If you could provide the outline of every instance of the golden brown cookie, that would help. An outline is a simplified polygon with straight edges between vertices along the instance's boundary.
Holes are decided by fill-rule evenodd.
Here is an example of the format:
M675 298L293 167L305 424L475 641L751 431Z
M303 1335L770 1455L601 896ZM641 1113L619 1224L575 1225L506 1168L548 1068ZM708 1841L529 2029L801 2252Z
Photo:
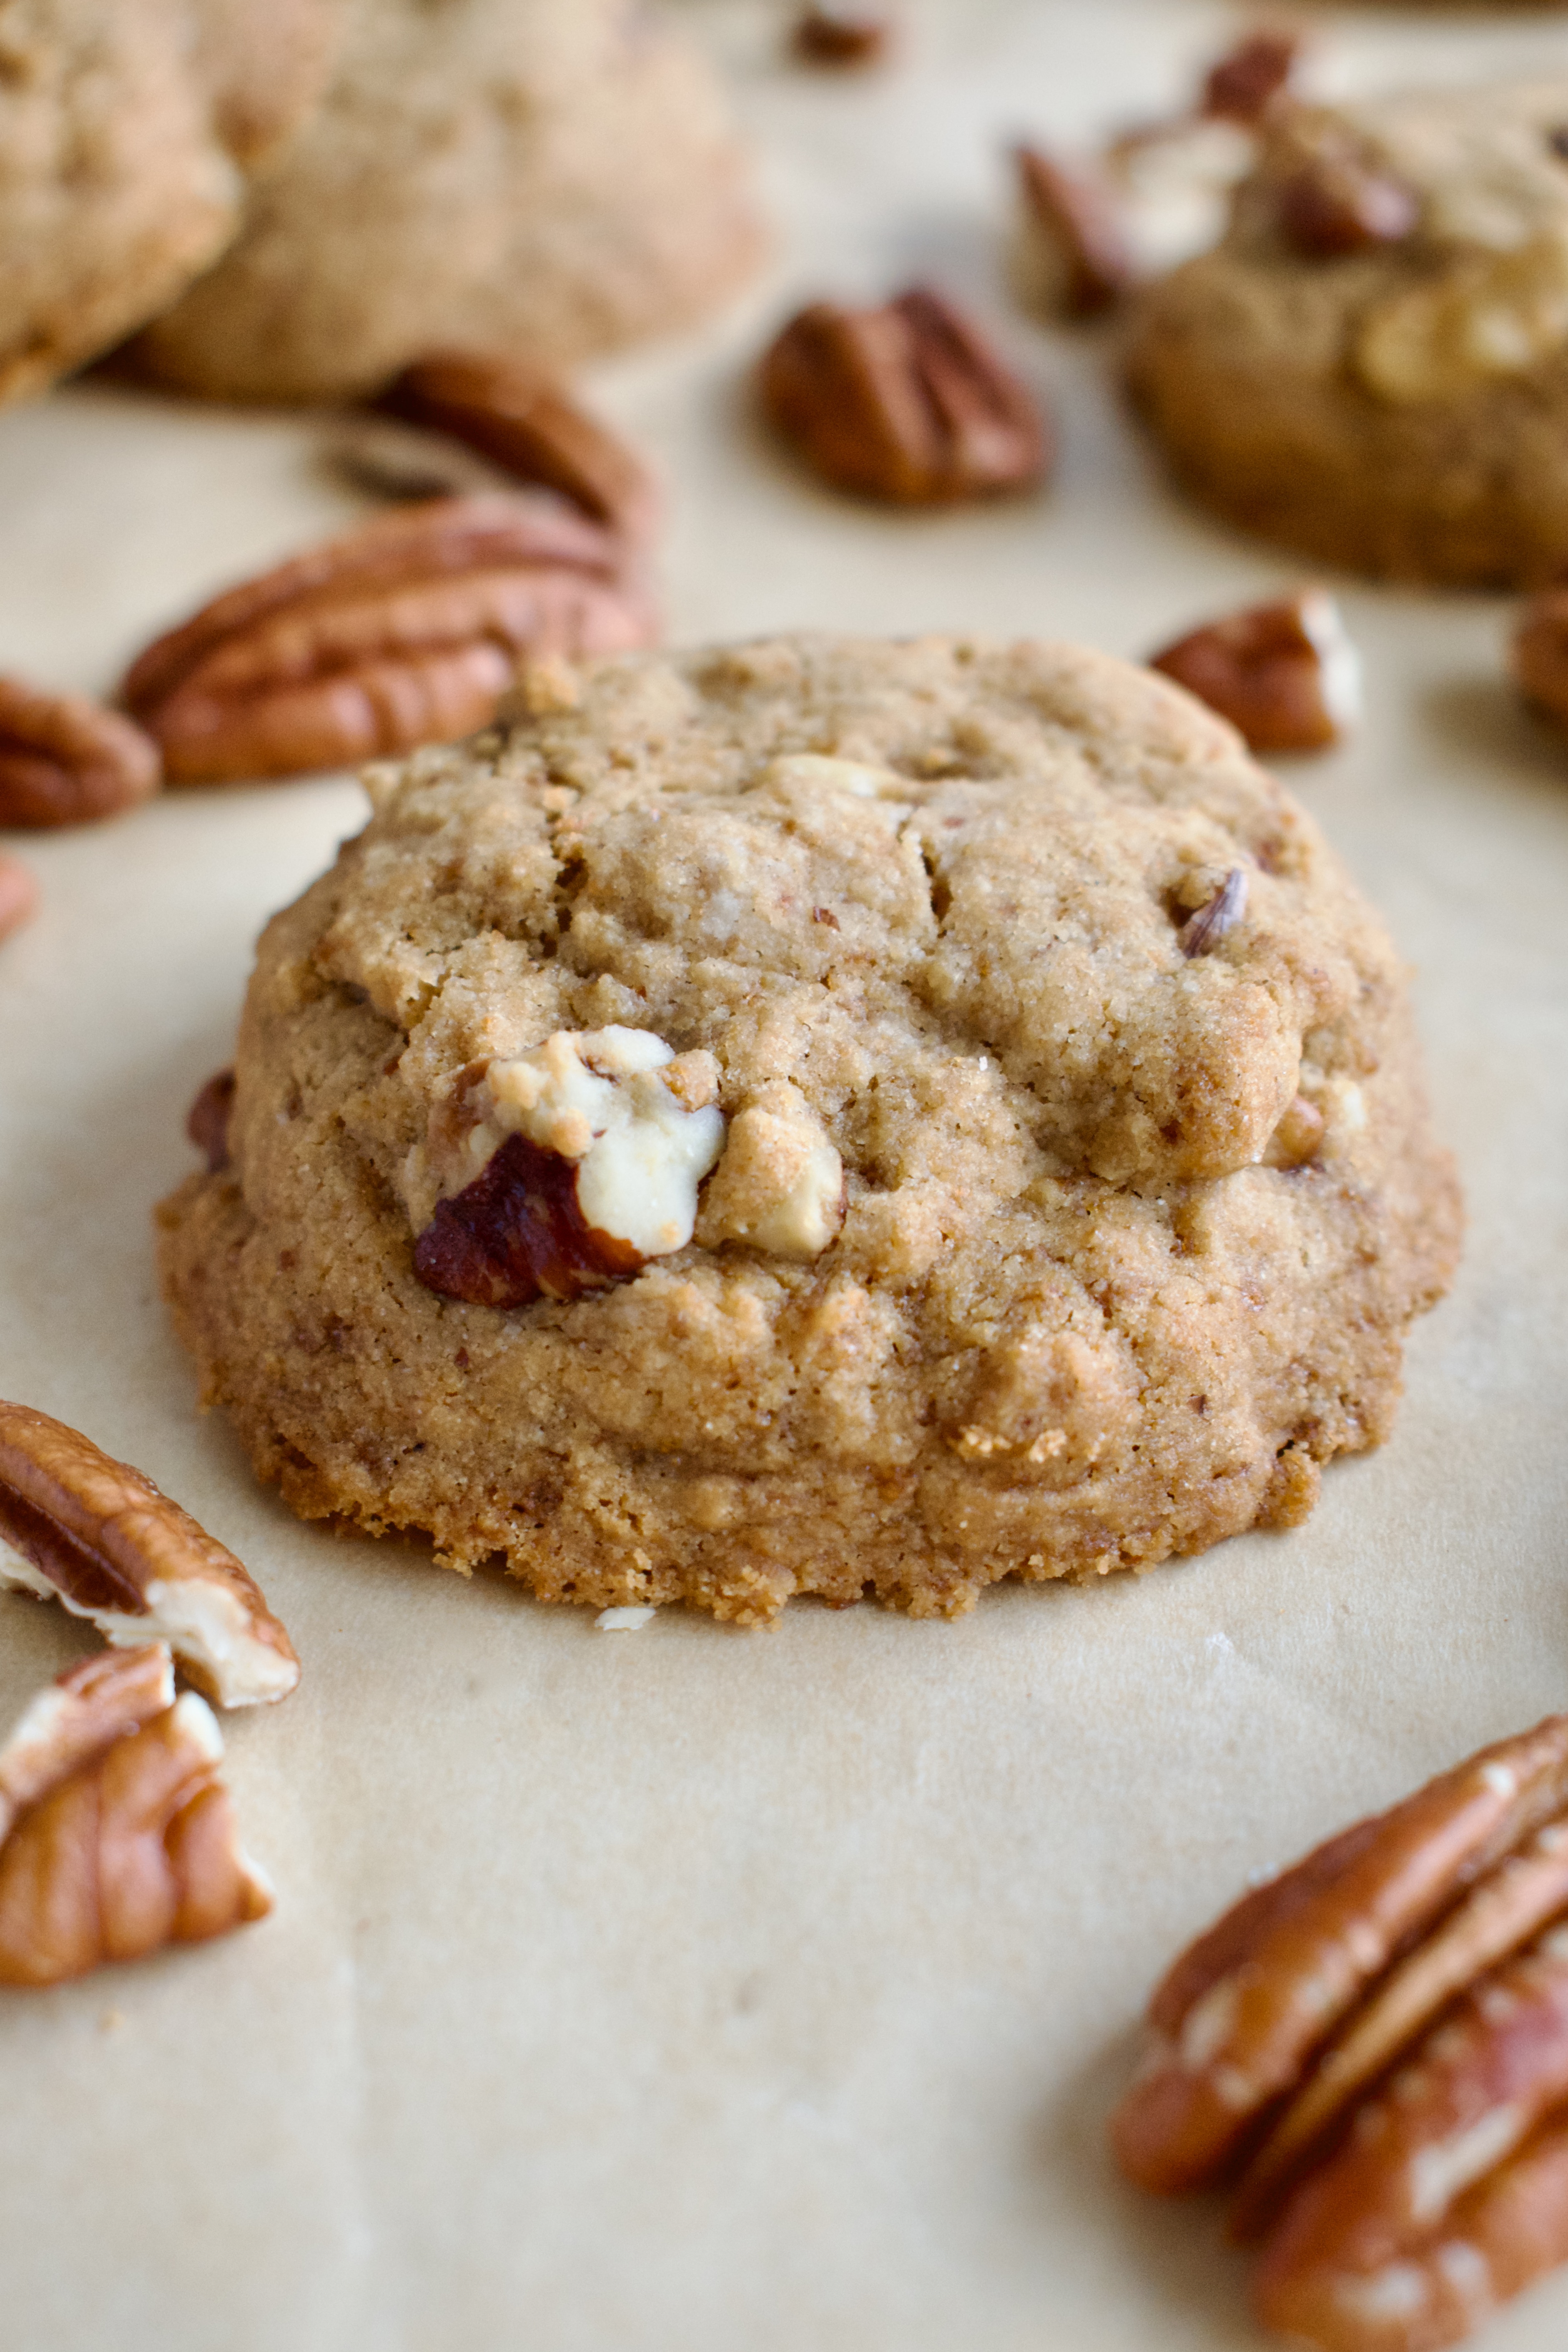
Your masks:
M563 364L689 321L735 288L759 258L760 236L716 84L695 52L616 0L351 0L351 24L331 89L253 200L244 235L216 269L138 341L136 363L170 384L221 397L308 401L372 391L432 346L466 345Z
M1258 168L1239 188L1226 238L1144 292L1134 320L1129 369L1136 400L1184 481L1224 516L1299 550L1377 575L1478 584L1543 582L1568 563L1568 78L1498 89L1465 89L1291 110L1270 121Z
M109 346L172 300L213 260L239 227L249 171L262 165L317 97L329 68L341 0L14 0L0 15L0 401L27 395Z
M165 1290L204 1381L298 1510L432 1534L440 1559L465 1570L496 1554L542 1596L605 1605L683 1599L743 1622L767 1619L797 1591L952 1614L998 1578L1089 1578L1306 1515L1324 1461L1387 1434L1406 1325L1447 1283L1459 1222L1451 1165L1431 1141L1399 961L1312 823L1221 721L1171 683L1091 652L1034 643L799 639L609 661L531 680L510 728L372 774L373 822L265 936L240 1037L230 1166L191 1178L162 1210Z

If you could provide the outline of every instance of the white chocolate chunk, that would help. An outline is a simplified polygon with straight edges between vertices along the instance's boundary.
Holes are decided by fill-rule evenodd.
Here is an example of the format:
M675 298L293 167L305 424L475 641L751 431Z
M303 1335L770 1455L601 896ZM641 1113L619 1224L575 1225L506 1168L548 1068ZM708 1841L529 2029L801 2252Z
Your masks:
M1477 259L1445 278L1413 289L1373 308L1363 322L1356 348L1356 367L1368 387L1391 403L1412 404L1464 396L1495 377L1525 373L1568 344L1568 233L1559 227L1533 238L1517 250Z
M840 791L860 799L906 798L910 789L908 778L887 767L834 756L808 753L783 754L769 763L763 781L783 787L816 787Z

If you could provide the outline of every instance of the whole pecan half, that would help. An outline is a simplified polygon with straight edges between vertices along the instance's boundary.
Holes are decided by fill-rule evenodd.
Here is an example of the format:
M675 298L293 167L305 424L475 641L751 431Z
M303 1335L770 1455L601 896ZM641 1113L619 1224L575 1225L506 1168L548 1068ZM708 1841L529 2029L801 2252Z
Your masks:
M1265 2323L1322 2352L1430 2352L1460 2339L1493 2305L1568 2254L1568 1717L1483 1750L1385 1813L1355 1825L1239 1903L1178 1960L1151 2000L1152 2057L1114 2117L1111 2136L1121 2168L1142 2186L1166 2192L1240 2180L1233 2222L1238 2236L1266 2236L1254 2301Z
M0 677L0 826L54 827L73 824L121 813L148 798L159 786L161 765L157 745L130 719L83 697L41 690L14 677Z
M862 9L831 5L822 3L801 8L791 27L790 47L796 58L807 64L835 68L858 68L876 63L887 54L891 43L892 28L886 16Z
M81 1433L26 1405L0 1401L0 1582L60 1600L74 1614L90 1619L116 1646L140 1646L155 1638L166 1639L191 1677L228 1707L278 1700L295 1688L300 1669L292 1644L242 1563L137 1470L109 1456Z
M172 1655L166 1643L153 1643L139 1648L88 1657L68 1668L26 1709L0 1752L0 1843L17 1816L118 1738L131 1734L174 1704Z
M37 883L30 870L22 862L0 853L0 940L31 919L37 908L38 896Z
M812 305L788 323L763 359L759 384L766 414L819 474L839 488L890 502L924 506L1029 488L1044 478L1051 457L1050 437L1038 404L974 326L943 297L916 287L879 309L854 310L824 301Z
M1226 615L1194 630L1152 656L1150 666L1174 679L1235 725L1253 751L1262 752L1325 750L1340 740L1360 712L1360 664L1331 597L1310 589L1289 598Z
M583 655L646 646L656 634L651 608L618 538L602 526L519 495L437 500L387 514L223 595L143 652L121 688L126 704L161 745L169 780L185 783L300 773L458 738L489 721L526 653Z
M428 354L405 370L383 395L379 404L391 414L453 436L501 466L523 482L539 484L561 494L591 518L632 539L647 539L658 521L660 500L647 467L619 437L579 406L556 377L514 358L453 351Z
M33 1790L0 1842L0 1984L37 1988L76 1978L106 1962L133 1960L172 1942L204 1940L264 1916L272 1908L272 1889L239 1845L231 1801L217 1774L223 1742L211 1709L192 1692L143 1717L148 1691L121 1687L126 1713L105 1698L90 1738L77 1710L94 1704L79 1688L80 1669L59 1685L67 1696L57 1719L72 1727L58 1742L52 1763L43 1762L37 1735L37 1701L17 1729L32 1758ZM166 1689L169 1663L164 1650L160 1663Z
M1100 178L1082 171L1071 172L1036 147L1023 144L1015 150L1029 258L1046 309L1068 318L1091 318L1116 305L1134 277L1131 251L1110 189Z

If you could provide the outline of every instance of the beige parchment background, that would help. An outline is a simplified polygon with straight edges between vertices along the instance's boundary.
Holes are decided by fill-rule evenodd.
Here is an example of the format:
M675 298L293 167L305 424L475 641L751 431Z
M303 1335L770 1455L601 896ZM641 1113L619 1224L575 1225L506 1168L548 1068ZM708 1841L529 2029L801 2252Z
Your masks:
M1344 605L1369 662L1369 718L1354 747L1294 777L1380 903L1414 965L1441 1126L1462 1157L1473 1222L1457 1294L1414 1338L1403 1422L1383 1454L1332 1471L1311 1525L1089 1591L1004 1591L952 1627L800 1605L768 1636L668 1614L633 1636L432 1571L415 1549L302 1528L255 1485L221 1422L200 1422L150 1271L149 1208L190 1164L180 1124L195 1086L226 1058L255 931L360 820L345 781L172 796L120 825L24 845L47 892L43 919L0 951L0 1392L37 1402L147 1469L246 1558L296 1633L307 1677L286 1708L230 1723L232 1771L251 1844L279 1883L277 1916L247 1937L0 2005L0 2344L5 2352L1238 2352L1257 2341L1212 2212L1142 2205L1109 2176L1100 2135L1151 1978L1242 1882L1479 1744L1568 1703L1568 751L1516 710L1499 680L1504 604L1347 586ZM779 72L764 6L685 0L736 74L783 235L772 280L710 338L605 372L605 405L659 457L675 495L667 583L675 635L731 635L790 624L1069 634L1136 654L1189 621L1298 576L1172 500L1107 393L1105 347L1031 327L1001 291L999 140L1021 126L1080 136L1165 103L1237 18L1199 0L930 0L897 72L842 86ZM186 408L94 384L0 419L0 666L99 689L153 628L356 510L312 466L319 422ZM1059 411L1064 462L1043 500L940 518L882 519L804 485L757 436L740 389L742 364L796 294L874 292L921 272L973 299ZM1539 14L1322 10L1324 79L1354 86L1568 60L1568 27ZM24 1597L0 1596L0 1717L82 1646L78 1628ZM1491 2352L1556 2352L1568 2330L1568 2276L1499 2324Z

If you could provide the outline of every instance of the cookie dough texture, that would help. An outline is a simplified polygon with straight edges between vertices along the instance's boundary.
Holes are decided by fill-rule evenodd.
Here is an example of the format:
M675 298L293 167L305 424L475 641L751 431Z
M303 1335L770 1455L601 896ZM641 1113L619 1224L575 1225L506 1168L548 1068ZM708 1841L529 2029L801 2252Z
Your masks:
M330 66L340 0L0 0L0 401L26 396L110 345L176 297L238 231L249 175L278 150L317 97Z
M231 398L307 401L356 394L374 388L431 346L468 345L519 352L559 366L689 321L738 287L760 257L759 231L716 82L695 50L628 0L344 0L348 18L327 95L254 193L242 236L216 267L138 341L134 358L144 372L187 391Z
M1341 109L1297 108L1275 123L1219 246L1152 285L1141 299L1133 322L1129 375L1135 398L1185 485L1226 518L1311 556L1384 577L1498 585L1552 579L1568 563L1568 157L1552 141L1568 124L1568 77L1522 86L1386 98ZM1405 185L1418 201L1415 230L1401 240L1328 259L1293 252L1279 226L1280 190L1316 158L1344 155Z
M684 1599L743 1622L767 1620L795 1592L953 1614L998 1578L1089 1578L1305 1516L1328 1458L1379 1442L1395 1409L1405 1328L1447 1285L1459 1220L1449 1160L1431 1143L1399 962L1316 827L1224 724L1168 682L1092 653L1048 645L803 639L592 666L574 703L370 777L375 816L330 872L267 929L241 1029L232 1169L191 1179L161 1210L165 1290L204 1382L297 1510L382 1529L428 1529L438 1559L465 1570L498 1555L541 1596L601 1606ZM614 1288L502 1312L436 1297L414 1278L418 1172L433 1107L468 1063L612 1024L653 1031L677 1052L711 1052L749 1216L730 1219L721 1158L690 1245ZM777 1195L795 1183L803 1124L840 1155L846 1207L804 1256L759 1244L771 1135L778 1136ZM1178 930L1239 864L1249 878L1247 917L1211 955L1184 958ZM1276 1129L1301 1130L1303 1095L1326 1124L1308 1166L1266 1165Z

